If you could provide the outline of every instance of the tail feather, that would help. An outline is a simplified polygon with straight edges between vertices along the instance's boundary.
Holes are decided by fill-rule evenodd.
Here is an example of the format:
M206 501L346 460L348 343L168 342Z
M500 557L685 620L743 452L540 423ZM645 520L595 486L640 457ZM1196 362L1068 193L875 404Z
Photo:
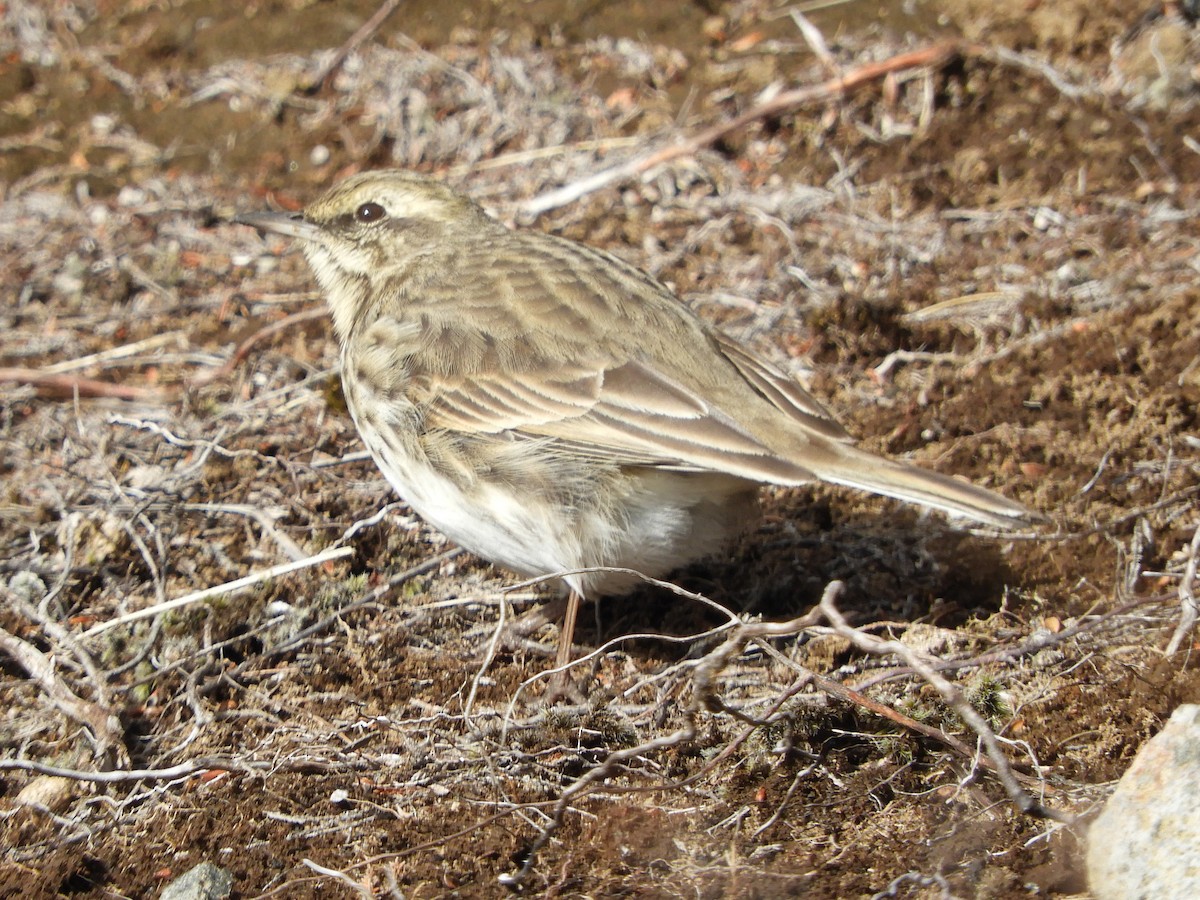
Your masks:
M881 457L843 445L831 456L826 465L812 467L822 480L871 492L939 510L951 516L958 516L1003 528L1012 528L1044 520L1043 516L1012 500L963 480L928 470L905 462Z

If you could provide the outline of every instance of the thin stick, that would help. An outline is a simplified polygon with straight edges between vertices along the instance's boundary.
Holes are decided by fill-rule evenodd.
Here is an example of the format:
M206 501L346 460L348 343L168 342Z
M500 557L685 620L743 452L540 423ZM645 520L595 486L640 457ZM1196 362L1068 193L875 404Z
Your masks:
M64 368L74 368L122 355L119 351L143 350L150 345L150 340L112 351L39 369L16 367L0 367L0 383L9 382L32 385L43 396L61 399L70 399L74 397L95 398L110 398L132 401L149 401L168 402L177 398L182 390L180 384L153 388L112 383L89 378L64 374ZM326 315L325 308L319 306L290 315L255 332L239 344L232 356L222 365L197 374L186 383L189 388L200 388L229 375L249 354L257 345L294 326Z
M319 93L328 81L344 63L349 54L374 34L399 6L402 0L387 0L384 4L338 49L331 60L321 71L306 93L311 94Z
M464 721L468 721L472 713L479 686L485 674L490 667L495 657L507 624L507 616L508 604L507 600L502 599L499 606L500 614L496 627L485 651L483 659L475 675L472 679L467 699L463 709L462 717Z
M518 211L525 216L533 217L565 205L614 182L634 177L654 167L682 156L689 156L753 121L776 115L813 102L829 100L845 95L865 84L902 70L923 67L936 68L944 66L962 53L960 41L946 41L862 67L843 76L836 77L820 84L787 91L726 121L708 127L682 142L658 149L597 173L572 184L546 192L521 204Z
M193 388L204 386L227 376L242 362L254 347L295 325L326 316L326 310L322 305L310 309L291 314L256 331L238 345L231 357L220 366L198 374L190 380L189 386Z
M152 336L143 340L110 348L104 351L75 358L42 367L39 371L45 374L61 374L98 364L126 358L173 343L178 347L186 346L186 334L180 330Z
M308 638L323 631L340 618L353 611L381 601L388 593L410 580L435 569L445 562L463 553L462 548L454 548L395 575L363 597L344 606L310 626L298 632L279 644L263 651L260 655L264 660L280 655L299 645ZM252 660L248 659L229 673L230 677L235 677L248 668Z
M873 655L892 655L900 657L928 683L936 689L941 697L976 734L994 765L994 771L1011 799L1022 812L1039 817L1070 823L1076 819L1071 815L1041 804L1023 790L993 731L957 688L935 671L923 658L900 640L885 641L849 626L835 604L842 586L840 582L832 582L830 586L837 585L837 591L827 590L818 607L837 633L862 650Z
M250 586L300 570L352 555L355 551L350 547L340 547L327 550L305 559L280 565L219 585L211 587L159 604L133 612L93 627L82 634L83 638L91 637L116 627L156 615L217 596L234 593Z
M209 513L225 513L233 515L241 515L251 519L259 526L262 532L276 542L282 552L293 561L302 561L309 555L297 543L277 528L274 520L265 510L247 504L190 503L181 505L180 508L188 510Z
M100 757L107 757L115 750L118 756L124 756L121 741L123 729L117 716L111 710L76 695L56 673L54 663L41 651L0 627L0 650L7 654L38 683L46 694L64 714L86 726L94 734Z
M360 897L370 900L375 897L374 892L363 885L358 883L344 872L323 866L308 858L303 858L300 863L320 875L333 878L344 886L352 890Z
M1181 611L1180 621L1165 650L1167 655L1173 655L1192 632L1197 621L1198 603L1193 587L1200 558L1200 526L1198 526L1189 547L1186 567L1177 590L1180 601Z
M165 401L171 399L172 393L169 389L143 387L110 383L94 379L62 374L47 373L40 370L21 367L0 367L0 383L9 382L33 386L43 396L61 399L70 399L74 397L99 398L111 398L133 401Z
M243 762L216 759L206 760L201 759L162 769L136 770L116 770L89 772L53 766L26 759L0 759L0 770L23 770L50 776L99 783L120 783L132 781L150 780L155 781L172 780L204 772L221 770L242 771L250 768Z
M539 852L561 826L572 802L621 770L627 761L693 741L697 732L699 715L705 709L714 709L729 713L738 713L717 697L716 680L720 673L750 640L794 635L815 624L821 614L815 609L808 613L785 622L773 623L746 623L734 618L736 625L723 643L696 662L692 679L693 691L683 724L672 733L652 739L636 746L613 751L599 765L583 774L564 789L555 805L552 819L533 842L522 866L516 873L500 875L500 883L509 888L520 886L533 870ZM759 727L765 720L749 720L743 715L737 715L743 721L748 721L748 728L743 737L747 736L752 728ZM825 600L841 588L841 582L832 582L825 590ZM775 707L782 706L782 698ZM689 593L677 588L680 593Z

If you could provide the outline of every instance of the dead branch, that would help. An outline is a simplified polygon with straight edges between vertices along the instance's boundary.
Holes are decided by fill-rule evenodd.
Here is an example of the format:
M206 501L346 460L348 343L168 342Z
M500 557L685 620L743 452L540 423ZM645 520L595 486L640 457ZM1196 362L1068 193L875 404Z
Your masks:
M1181 610L1180 620L1165 650L1166 655L1173 655L1191 634L1197 621L1198 601L1193 588L1200 559L1200 526L1198 526L1187 551L1187 560L1184 572L1177 589Z
M239 760L216 758L198 759L170 767L154 769L90 771L70 769L18 758L14 759L0 759L0 770L21 770L79 781L112 784L140 781L169 781L210 772L267 770L267 765L254 766ZM272 763L271 769L278 768Z
M1168 594L1151 597L1141 597L1127 601L1087 621L1082 621L1056 632L1040 630L1015 646L1000 646L966 659L929 660L925 661L936 671L945 672L972 669L998 663L1010 664L1095 630L1101 625L1143 606L1165 604L1171 599ZM860 692L890 680L918 674L916 670L908 666L891 667L856 684L853 689Z
M56 399L89 398L109 398L132 401L164 402L170 399L173 392L168 388L153 388L109 383L94 379L62 374L48 374L39 370L21 367L0 367L0 383L24 384L34 387L40 396Z
M166 403L177 399L184 389L197 389L227 377L242 363L254 348L294 326L326 315L324 307L315 307L285 317L258 330L241 342L230 357L221 365L195 375L184 384L149 387L113 383L85 377L66 374L64 370L94 363L104 358L116 358L151 345L152 341L144 341L79 360L72 360L39 369L20 367L0 367L0 383L24 384L34 387L40 396L52 399L105 398L133 401ZM175 338L174 334L155 339L154 344L164 337Z
M321 865L308 858L303 858L300 863L319 875L332 878L337 882L350 889L358 896L367 900L373 900L375 893L363 885L357 882L344 872Z
M350 38L337 50L332 58L320 71L309 89L304 92L311 95L319 93L328 81L341 67L350 53L367 40L378 30L399 6L402 0L385 0L378 10L352 34Z
M188 386L193 389L205 386L229 376L256 346L299 324L323 317L328 314L323 306L319 306L291 314L258 330L241 342L227 361L220 366L198 374L189 381Z
M84 632L82 637L91 637L108 630L214 597L233 593L262 582L285 575L297 570L318 565L353 554L353 548L341 547L327 550L304 559L283 564L222 584L199 590L163 603L157 604L96 625Z
M713 125L682 141L652 151L568 185L543 193L524 202L518 208L521 215L531 218L579 199L614 182L632 178L654 167L678 158L692 155L753 121L782 114L812 103L829 101L846 95L864 85L897 72L918 68L942 68L961 55L963 45L951 39L865 66L817 85L786 91L726 121Z
M944 744L968 759L972 759L977 755L974 749L970 747L957 738L937 728L920 722L868 697L860 692L813 672L812 682L822 690L843 701L860 707L896 723L902 727L919 733Z
M822 598L818 608L837 633L865 652L877 655L900 657L929 684L934 687L942 698L976 734L984 746L994 771L1014 803L1022 812L1042 818L1049 818L1066 823L1074 822L1074 816L1045 806L1026 793L1020 786L1018 777L1000 747L998 739L988 724L954 685L937 673L929 662L901 641L894 640L886 641L849 626L834 603L842 587L840 582L833 582Z
M723 643L695 663L692 698L684 717L683 725L671 733L609 754L602 763L580 776L560 794L550 822L536 838L521 869L515 874L501 876L501 883L508 887L516 887L522 884L532 871L540 851L560 827L573 801L585 795L605 780L617 774L629 760L686 743L695 738L699 714L706 709L728 710L716 694L716 682L720 673L736 655L740 654L748 642L766 638L792 636L815 624L820 615L816 609L805 615L783 623L739 623ZM841 582L833 582L826 589L826 596L841 589ZM757 718L750 723L757 728L766 721Z
M59 710L72 719L84 725L92 733L96 746L96 757L105 760L125 760L126 755L122 740L123 731L119 718L111 709L80 697L59 677L50 658L33 646L0 627L0 648L34 679Z

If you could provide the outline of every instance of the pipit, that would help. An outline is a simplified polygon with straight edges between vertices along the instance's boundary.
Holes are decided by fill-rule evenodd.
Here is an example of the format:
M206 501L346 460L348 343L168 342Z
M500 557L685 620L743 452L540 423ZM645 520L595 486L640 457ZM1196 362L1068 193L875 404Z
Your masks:
M341 353L343 386L351 415L376 464L402 498L422 517L464 548L528 577L614 566L658 577L719 550L751 520L761 484L798 485L820 480L858 488L1004 528L1035 517L1019 504L967 482L862 451L814 398L786 373L691 313L661 282L606 252L537 231L508 229L466 197L436 181L410 172L387 170L348 177L297 215L253 214L238 221L297 239L328 301ZM628 592L639 580L627 574L601 571L564 574L571 595L559 643L558 665L569 663L573 626L580 599Z

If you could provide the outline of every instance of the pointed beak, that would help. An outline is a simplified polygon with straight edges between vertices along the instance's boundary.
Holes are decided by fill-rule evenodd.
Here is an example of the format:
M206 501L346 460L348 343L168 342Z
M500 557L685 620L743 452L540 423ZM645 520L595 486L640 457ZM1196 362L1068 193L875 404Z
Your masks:
M262 212L237 215L231 220L235 223L247 225L255 228L262 232L271 232L311 242L319 239L320 229L304 219L301 213L280 213Z

